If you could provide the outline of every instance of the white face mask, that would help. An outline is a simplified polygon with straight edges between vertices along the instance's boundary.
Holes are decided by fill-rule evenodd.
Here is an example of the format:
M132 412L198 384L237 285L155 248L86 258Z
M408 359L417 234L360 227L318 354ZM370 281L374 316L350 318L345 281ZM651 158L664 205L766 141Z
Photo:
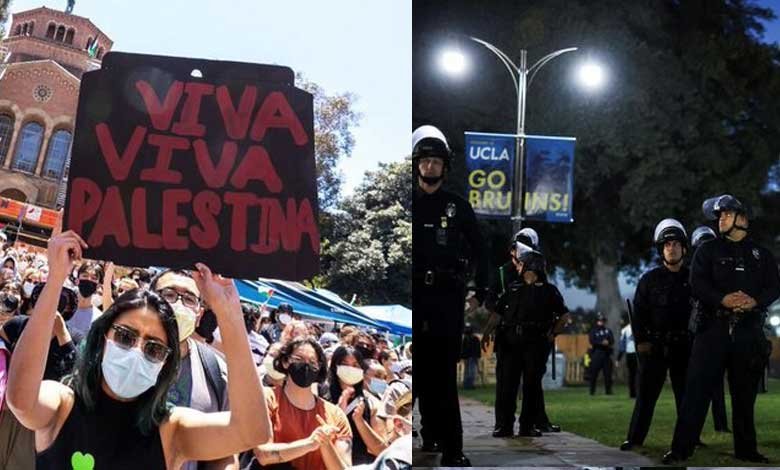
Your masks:
M381 397L383 396L385 391L387 388L387 382L381 379L375 377L370 380L369 384L369 388L372 392Z
M180 300L171 306L173 308L179 331L179 343L190 337L194 331L197 318L196 314L189 308L183 305Z
M355 385L363 380L364 373L362 368L343 365L337 365L337 375L339 379L348 385Z
M35 284L29 281L28 281L23 284L23 290L25 297L30 297L33 291Z
M274 358L270 356L266 356L263 362L262 367L264 368L265 372L272 380L277 381L281 380L285 378L285 374L276 370L273 366L273 362Z
M101 367L104 378L112 392L123 399L131 399L141 395L155 384L165 362L154 363L145 358L140 350L135 348L127 350L120 347L110 339L106 339L105 350Z
M102 299L101 297L97 295L93 295L91 298L91 303L93 307L97 308L101 307L102 303Z
M283 313L279 315L278 319L281 324L286 326L288 324L292 321L292 317L288 314L287 313Z

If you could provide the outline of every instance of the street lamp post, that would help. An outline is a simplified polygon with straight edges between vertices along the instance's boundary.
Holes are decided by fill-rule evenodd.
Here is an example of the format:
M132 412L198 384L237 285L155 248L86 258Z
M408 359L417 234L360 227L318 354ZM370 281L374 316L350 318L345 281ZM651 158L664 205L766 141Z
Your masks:
M509 72L511 76L516 89L518 105L517 112L517 138L514 174L514 182L512 198L512 211L513 233L519 231L522 225L524 156L526 93L528 87L541 67L553 59L568 52L577 51L576 47L561 49L544 56L531 66L527 68L527 52L524 48L520 52L520 65L516 65L504 52L486 41L473 37L469 38L475 42L485 47L499 57Z

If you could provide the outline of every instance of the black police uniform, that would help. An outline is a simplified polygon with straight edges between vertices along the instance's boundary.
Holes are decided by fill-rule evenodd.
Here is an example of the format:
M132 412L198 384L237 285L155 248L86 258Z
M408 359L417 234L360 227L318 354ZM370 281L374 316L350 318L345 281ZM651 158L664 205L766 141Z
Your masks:
M538 418L539 409L544 407L540 390L545 366L550 349L548 337L557 319L568 311L557 288L544 280L530 285L521 280L515 282L499 301L496 311L501 317L501 323L497 331L497 341L500 341L502 358L500 374L501 378L501 387L497 389L496 402L501 401L502 405L497 408L499 427L503 430L513 430L516 407L516 402L521 376L523 383L523 394L520 421L520 434L533 430Z
M768 358L770 346L763 332L764 316L769 305L780 296L780 277L776 263L771 253L748 238L736 242L721 238L705 242L696 251L691 268L691 286L693 296L701 302L703 311L702 326L694 341L682 410L676 423L672 447L674 458L686 458L692 455L696 440L706 418L707 408L717 381L722 379L722 369L727 368L731 396L734 449L737 458L761 462L763 457L758 454L754 418L754 406L759 382ZM728 310L720 304L725 295L741 290L756 300L757 305L753 310L739 313Z
M643 444L649 430L656 403L665 382L668 370L675 398L676 411L679 415L684 395L686 375L691 346L691 340L688 328L691 311L689 270L683 266L678 272L674 272L663 266L658 266L644 274L639 280L634 298L634 309L632 330L637 347L641 343L649 343L651 347L649 352L637 352L639 361L639 385L638 394L627 436L627 442L637 445Z
M596 384L599 372L603 370L606 394L612 394L612 355L614 343L614 337L612 331L604 325L604 326L595 325L590 333L589 337L592 348L590 371L590 395L595 394ZM602 344L605 339L610 343L606 346Z
M462 197L441 188L430 195L416 187L413 201L413 309L414 313L413 332L415 339L415 388L420 402L421 422L421 434L425 443L438 443L445 457L462 455L462 429L457 391L456 368L459 360L464 321L466 263L468 259L477 263L476 275L477 299L482 302L486 290L487 258L481 252L484 248L476 217L470 205Z
M520 280L518 272L513 262L509 261L498 268L496 277L491 285L485 304L489 311L495 312L497 307L498 299L502 297L508 291L510 286ZM493 348L496 358L496 368L495 372L496 378L495 390L500 390L502 386L502 373L503 369L502 364L503 357L502 352L502 346L500 337L496 334ZM497 393L494 405L495 409L495 418L494 429L498 430L501 426L498 417L505 414L504 409L503 396Z

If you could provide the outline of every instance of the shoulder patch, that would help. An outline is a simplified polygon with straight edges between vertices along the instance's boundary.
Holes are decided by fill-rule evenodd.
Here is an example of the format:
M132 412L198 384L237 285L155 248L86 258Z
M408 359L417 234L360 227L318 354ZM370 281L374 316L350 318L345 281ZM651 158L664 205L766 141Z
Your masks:
M760 259L760 252L757 248L753 248L752 253L755 259L758 260Z

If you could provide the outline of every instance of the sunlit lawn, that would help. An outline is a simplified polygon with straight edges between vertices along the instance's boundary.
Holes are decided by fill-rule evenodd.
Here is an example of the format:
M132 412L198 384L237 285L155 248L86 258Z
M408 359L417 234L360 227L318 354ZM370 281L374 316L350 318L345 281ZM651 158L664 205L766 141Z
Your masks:
M611 447L617 447L624 441L635 401L628 397L626 386L617 384L614 395L606 396L601 385L594 396L590 396L586 386L575 386L562 389L545 391L547 411L551 421L562 426L563 430L591 438ZM758 395L756 403L756 420L759 451L768 457L774 466L780 465L780 380L770 379L768 393ZM643 447L638 447L634 450L659 462L662 456L670 447L676 415L671 386L667 384L658 401L649 434ZM698 449L693 457L685 463L689 466L755 466L733 458L732 434L714 433L711 412L708 416L701 438L707 447ZM471 390L461 390L461 394L493 406L495 395L494 386L486 386ZM727 390L726 400L728 416L731 420L730 397Z

